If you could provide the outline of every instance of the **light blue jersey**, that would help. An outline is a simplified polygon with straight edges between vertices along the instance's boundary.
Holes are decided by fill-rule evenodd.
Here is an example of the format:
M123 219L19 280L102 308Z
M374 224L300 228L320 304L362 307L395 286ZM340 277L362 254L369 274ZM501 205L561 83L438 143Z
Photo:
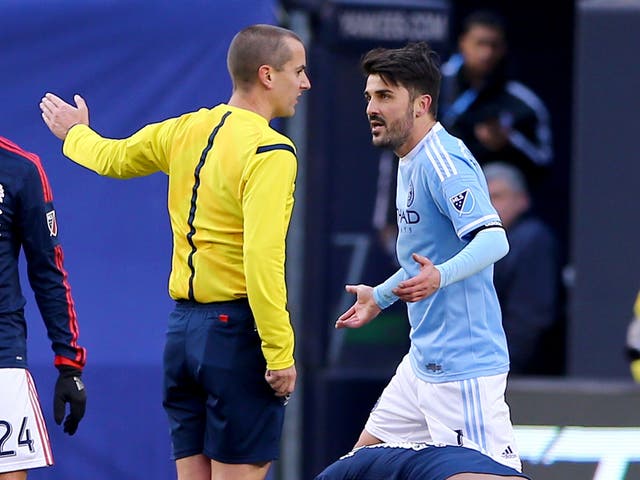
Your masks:
M462 250L479 230L502 225L490 201L486 182L480 167L462 141L450 134L437 122L421 142L408 154L399 160L396 202L398 227L397 256L403 272L395 276L397 281L418 275L420 265L411 258L414 252L429 258L436 265L445 262ZM419 378L429 382L447 382L508 372L509 363L507 346L501 319L501 313L493 282L493 265L477 273L440 289L424 300L407 304L411 331L410 357L414 371Z

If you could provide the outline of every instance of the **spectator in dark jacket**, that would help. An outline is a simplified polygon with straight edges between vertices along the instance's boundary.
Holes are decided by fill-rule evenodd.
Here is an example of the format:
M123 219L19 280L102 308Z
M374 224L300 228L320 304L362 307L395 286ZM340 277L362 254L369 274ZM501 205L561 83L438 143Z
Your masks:
M508 78L506 64L507 45L504 25L501 18L489 12L478 11L466 18L458 41L459 53L454 54L442 67L443 74L438 118L451 134L462 139L481 165L497 160L509 163L519 168L524 174L531 187L536 185L542 178L552 159L551 134L548 111L538 96L524 85Z
M504 327L508 343L512 374L559 374L563 368L561 338L557 337L559 331L561 290L560 271L555 237L548 227L531 213L531 204L525 180L521 172L509 164L494 161L483 168L487 181L491 200L505 227L510 246L510 252L494 265L494 282L502 311Z

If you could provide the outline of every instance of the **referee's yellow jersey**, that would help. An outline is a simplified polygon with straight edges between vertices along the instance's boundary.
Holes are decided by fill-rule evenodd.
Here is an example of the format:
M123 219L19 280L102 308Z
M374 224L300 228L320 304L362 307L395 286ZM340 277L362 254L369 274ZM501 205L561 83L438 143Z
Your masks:
M65 139L63 151L72 160L102 175L117 178L139 177L161 171L169 175L168 206L173 234L172 269L169 282L169 293L174 300L187 299L203 303L248 298L262 342L262 349L269 369L277 370L293 366L294 336L286 306L285 263L285 241L292 210L297 165L294 146L289 139L272 129L265 118L253 112L223 104L210 109L205 109L144 127L129 138L117 140L103 138L85 125L73 126Z

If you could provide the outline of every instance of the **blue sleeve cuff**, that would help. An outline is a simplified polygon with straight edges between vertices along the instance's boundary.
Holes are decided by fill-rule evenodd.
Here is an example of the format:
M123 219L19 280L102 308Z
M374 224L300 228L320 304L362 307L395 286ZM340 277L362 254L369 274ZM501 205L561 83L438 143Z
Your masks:
M509 249L508 241L504 229L500 228L491 228L478 232L475 236L460 252L450 259L441 264L434 266L439 270L441 275L440 286L442 288L466 278L478 272L491 265L506 255Z
M375 287L373 291L373 297L375 302L381 309L385 309L399 299L392 291L399 283L405 279L405 272L401 267L397 272L381 284Z

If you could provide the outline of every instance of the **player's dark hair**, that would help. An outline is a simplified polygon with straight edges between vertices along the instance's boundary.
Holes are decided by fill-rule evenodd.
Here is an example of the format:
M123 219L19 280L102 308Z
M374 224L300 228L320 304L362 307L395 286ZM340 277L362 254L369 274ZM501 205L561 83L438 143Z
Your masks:
M285 42L285 38L291 38L302 42L299 36L290 30L280 27L264 24L257 24L245 28L236 34L229 47L227 55L227 66L235 88L246 88L256 82L258 77L258 69L263 65L268 65L277 70L281 70L286 62L292 58L292 52Z
M439 57L426 42L412 42L401 48L393 49L376 48L366 53L361 62L361 67L365 75L379 75L385 83L395 86L401 85L408 90L412 100L420 95L427 94L431 96L432 100L429 111L436 117L441 77L439 66Z

